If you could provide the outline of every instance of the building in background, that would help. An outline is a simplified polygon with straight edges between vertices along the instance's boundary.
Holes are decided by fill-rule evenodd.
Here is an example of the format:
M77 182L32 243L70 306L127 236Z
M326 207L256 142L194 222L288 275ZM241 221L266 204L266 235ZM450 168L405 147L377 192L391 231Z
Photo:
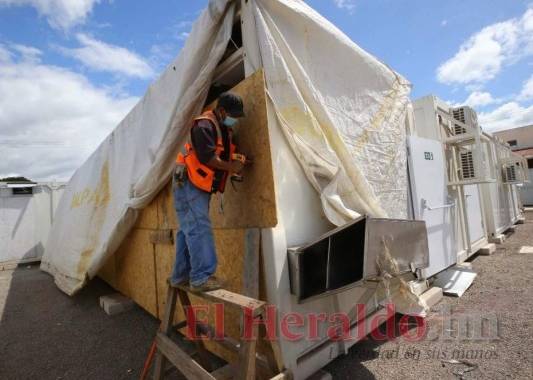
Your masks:
M533 206L533 125L529 125L527 126L515 128L494 133L498 138L509 144L513 151L527 159L527 161L529 176L531 182L523 184L520 190L520 194L522 202L525 206Z
M48 183L39 183L28 181L0 181L0 270L4 267L10 267L16 264L40 260L53 220L55 210L65 187L65 183L52 182Z

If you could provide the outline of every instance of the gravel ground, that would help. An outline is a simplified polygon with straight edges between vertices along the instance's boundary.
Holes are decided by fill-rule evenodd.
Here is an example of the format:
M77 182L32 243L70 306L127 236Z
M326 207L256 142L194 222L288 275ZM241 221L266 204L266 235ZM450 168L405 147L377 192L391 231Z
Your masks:
M471 288L460 298L445 297L432 311L426 320L428 337L414 342L401 337L383 342L368 339L353 346L347 355L339 358L326 367L335 379L435 379L520 379L533 378L533 282L533 254L519 254L518 250L524 245L533 246L533 213L527 213L527 223L517 226L516 230L492 256L477 256L470 261L478 275ZM68 297L57 289L50 276L33 267L24 266L10 271L0 271L0 379L137 379L159 322L140 308L112 317L107 316L98 305L98 296L114 291L97 278L75 297ZM482 316L485 320L482 339L455 337L456 324L449 326L447 320L480 321ZM496 326L496 335L490 333L492 327ZM418 331L412 328L409 333Z

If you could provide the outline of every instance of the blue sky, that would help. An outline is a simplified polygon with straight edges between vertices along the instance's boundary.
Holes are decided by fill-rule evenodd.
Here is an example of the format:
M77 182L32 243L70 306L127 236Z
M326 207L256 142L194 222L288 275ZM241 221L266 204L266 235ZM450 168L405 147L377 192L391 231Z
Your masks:
M144 93L147 87L182 47L193 22L208 0L171 1L81 0L0 0L0 148L7 159L0 163L0 175L25 174L37 179L66 179L87 157ZM453 104L468 103L475 107L486 129L494 130L533 123L533 3L529 0L410 1L388 0L308 0L309 4L336 25L360 46L403 75L413 84L412 99L432 93ZM39 169L27 158L42 157Z

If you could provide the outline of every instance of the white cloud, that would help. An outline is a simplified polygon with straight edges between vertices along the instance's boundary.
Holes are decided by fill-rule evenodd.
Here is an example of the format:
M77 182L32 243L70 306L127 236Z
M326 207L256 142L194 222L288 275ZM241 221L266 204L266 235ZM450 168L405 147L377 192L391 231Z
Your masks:
M528 9L521 17L490 25L475 34L462 44L455 56L440 65L437 70L437 78L440 82L448 84L457 83L462 84L475 83L482 83L494 78L501 70L503 66L511 64L533 53L533 9Z
M468 105L474 108L484 106L495 103L499 100L493 98L491 94L487 92L478 92L476 91L471 93L465 101L464 104Z
M42 55L42 51L36 48L24 45L18 44L14 44L10 46L13 50L20 54L23 60L36 62L40 60L40 56Z
M440 25L443 27L447 25L448 24L448 20L444 19L442 20Z
M52 179L65 180L80 166L137 102L137 98L128 96L117 97L108 90L94 86L84 76L63 68L44 64L33 57L23 56L19 47L6 47L0 45L0 50L8 51L10 56L0 67L0 127L2 159L0 163L0 177L14 173L38 180Z
M61 52L78 60L84 65L94 70L111 72L123 74L129 76L143 78L150 78L154 76L154 71L150 65L141 57L125 48L119 46L108 44L102 41L97 40L85 34L80 33L76 35L77 39L82 46L78 48L60 48Z
M190 33L188 32L182 32L177 35L177 39L180 41L184 41L188 38Z
M524 83L522 90L519 97L523 100L532 99L533 99L533 75L531 75L529 79Z
M193 24L193 21L191 20L181 20L175 24L175 28L178 30L186 29L190 30Z
M0 63L3 62L9 62L11 59L11 52L1 44L0 45Z
M165 33L156 35L158 42L152 45L150 49L150 54L149 61L152 67L157 71L161 71L170 62L174 60L186 40L189 36L193 24L193 20L187 20L183 19L167 27ZM185 16L191 16L191 14L186 13Z
M497 108L489 112L479 114L478 117L480 123L485 130L490 131L494 131L513 128L531 124L533 124L533 105L525 107L515 102L510 102L504 104Z
M464 87L466 91L471 92L478 92L482 91L483 87L484 87L483 84L476 83L472 83L470 84L469 84Z
M0 6L32 6L38 11L39 15L46 17L50 25L55 28L66 29L78 24L82 24L86 19L88 15L92 10L95 4L100 2L102 0L0 0Z
M350 13L354 11L356 6L354 0L333 0L333 1L338 8L348 10Z

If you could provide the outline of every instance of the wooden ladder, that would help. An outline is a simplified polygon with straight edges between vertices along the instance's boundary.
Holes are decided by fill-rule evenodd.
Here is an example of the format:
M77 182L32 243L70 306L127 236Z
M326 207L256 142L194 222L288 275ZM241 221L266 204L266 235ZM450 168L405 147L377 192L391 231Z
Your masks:
M211 340L233 351L237 351L239 358L237 364L228 364L212 372L208 372L209 364L207 352L201 339L195 339L196 352L199 356L199 361L194 360L185 350L181 348L170 338L169 334L173 331L187 326L187 319L173 326L173 321L178 295L185 315L187 317L187 310L191 305L189 293L213 302L222 303L226 306L241 308L243 315L241 330L241 337L243 332L245 318L252 318L259 322L264 312L265 302L222 289L204 292L196 292L186 286L173 287L169 285L167 295L166 307L160 329L157 334L155 341L157 349L154 373L154 378L158 380L162 379L168 361L188 379L256 379L256 364L265 366L269 367L267 361L259 357L256 362L256 348L259 323L251 323L251 339L238 341L224 335L223 339ZM214 336L215 330L209 325L195 321L197 335L207 335Z

